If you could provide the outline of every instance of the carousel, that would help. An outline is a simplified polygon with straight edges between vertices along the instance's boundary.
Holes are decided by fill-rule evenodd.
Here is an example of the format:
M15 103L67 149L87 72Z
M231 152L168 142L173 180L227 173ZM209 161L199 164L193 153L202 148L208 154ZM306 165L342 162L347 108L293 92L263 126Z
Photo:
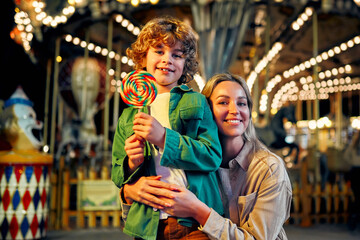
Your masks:
M272 0L268 1L254 0L196 0L70 0L66 1L34 0L15 0L9 2L6 37L9 47L2 58L4 65L4 76L13 76L0 90L0 222L2 239L22 239L45 238L48 229L61 229L111 227L121 227L119 191L111 181L111 146L118 118L127 106L120 97L121 80L133 69L134 64L126 55L125 51L135 40L142 26L155 16L171 15L188 22L196 31L199 41L199 59L201 70L188 85L197 91L201 91L207 79L218 72L230 72L245 77L254 101L253 118L259 138L273 151L283 158L293 185L293 200L289 224L308 226L321 222L347 223L354 197L350 175L354 156L359 158L360 102L360 0Z

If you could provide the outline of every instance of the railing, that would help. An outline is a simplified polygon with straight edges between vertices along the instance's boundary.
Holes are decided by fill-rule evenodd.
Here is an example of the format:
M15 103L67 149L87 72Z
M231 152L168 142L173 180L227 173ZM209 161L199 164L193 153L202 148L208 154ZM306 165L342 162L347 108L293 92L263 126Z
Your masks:
M308 185L304 188L300 188L300 184L297 182L293 182L293 196L291 217L289 222L296 225L309 226L314 223L318 223L322 222L331 223L347 222L347 218L349 209L349 205L352 200L353 195L348 182L344 182L332 184L327 183L323 191L320 184L312 185Z
M121 223L120 221L121 213L120 208L117 210L104 210L98 211L75 209L70 209L70 201L75 197L71 195L77 193L71 190L73 186L78 186L79 182L85 180L110 180L110 170L106 167L102 167L99 174L92 168L86 173L85 169L79 168L76 173L76 177L70 177L70 170L65 168L60 167L59 173L52 173L51 184L50 212L49 225L51 229L62 229L83 228L90 227L88 228L103 227L120 227Z
M50 212L49 223L50 229L94 228L97 227L121 227L121 210L91 211L86 211L78 209L70 209L71 199L74 199L73 192L71 188L78 185L79 182L85 180L110 180L110 170L106 167L102 167L99 173L92 169L86 172L81 168L77 170L75 177L70 177L70 170L60 166L58 173L52 173L51 182ZM319 184L302 184L297 181L293 181L293 195L291 215L289 221L285 224L292 224L304 226L309 226L321 222L335 223L347 221L349 204L353 196L348 182L342 182L334 184L327 183L323 191ZM303 185L307 186L305 188L301 187Z

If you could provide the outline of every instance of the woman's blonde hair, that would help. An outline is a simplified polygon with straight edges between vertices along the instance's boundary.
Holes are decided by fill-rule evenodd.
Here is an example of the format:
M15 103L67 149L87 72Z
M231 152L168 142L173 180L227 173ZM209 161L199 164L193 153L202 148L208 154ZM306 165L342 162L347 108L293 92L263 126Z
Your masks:
M266 148L260 141L257 136L256 133L255 127L253 123L251 113L252 113L253 103L249 89L245 81L242 77L228 73L220 73L222 74L217 74L210 78L204 87L202 91L202 93L208 100L210 104L209 100L216 86L220 83L226 81L230 81L238 83L243 89L245 93L250 114L249 120L249 124L243 135L243 140L252 143L254 148L253 150L255 151Z
M198 70L197 49L197 41L196 36L191 26L180 20L172 17L163 17L159 18L155 18L149 21L142 29L136 40L126 52L128 57L132 59L135 65L135 69L144 69L143 61L145 58L150 47L156 47L160 44L164 44L170 47L174 46L179 41L182 45L182 51L184 52L185 62L183 73L178 82L179 85L191 81L194 75Z

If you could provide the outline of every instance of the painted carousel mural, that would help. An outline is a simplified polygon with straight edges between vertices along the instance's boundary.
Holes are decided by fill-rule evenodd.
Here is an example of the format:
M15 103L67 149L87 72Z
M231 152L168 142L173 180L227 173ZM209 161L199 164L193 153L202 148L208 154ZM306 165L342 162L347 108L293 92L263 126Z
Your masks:
M0 222L2 239L22 239L45 238L48 230L121 226L121 212L117 189L110 180L112 141L117 121L123 109L127 107L120 97L119 90L121 80L133 69L134 63L126 57L126 50L136 38L142 26L154 16L165 15L176 16L191 24L198 34L201 70L189 85L197 91L201 91L207 79L217 72L230 72L245 77L254 101L253 117L258 136L270 149L283 158L291 179L293 190L291 216L288 223L307 227L322 222L353 224L359 192L354 183L360 179L353 174L353 170L360 168L360 144L360 2L353 0L328 1L324 0L219 1L205 0L192 1L164 0L136 1L118 0L70 0L66 1L28 0L13 0L7 8L12 11L6 34L12 46L2 58L15 78L0 88ZM14 57L12 48L21 53ZM20 57L27 60L20 63Z

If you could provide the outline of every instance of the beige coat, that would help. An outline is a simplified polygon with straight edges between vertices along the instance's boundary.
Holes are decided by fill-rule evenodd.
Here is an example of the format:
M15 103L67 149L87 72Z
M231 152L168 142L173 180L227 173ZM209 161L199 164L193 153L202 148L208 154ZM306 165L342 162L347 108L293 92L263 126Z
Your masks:
M213 209L205 225L200 228L203 232L207 233L210 239L256 239L266 240L279 239L287 239L283 226L284 222L289 218L292 195L291 184L282 159L270 152L266 150L258 152L249 160L250 144L245 144L238 156L229 162L229 169L219 168L218 175L221 180L222 199L224 204L225 212L225 217L220 216Z

